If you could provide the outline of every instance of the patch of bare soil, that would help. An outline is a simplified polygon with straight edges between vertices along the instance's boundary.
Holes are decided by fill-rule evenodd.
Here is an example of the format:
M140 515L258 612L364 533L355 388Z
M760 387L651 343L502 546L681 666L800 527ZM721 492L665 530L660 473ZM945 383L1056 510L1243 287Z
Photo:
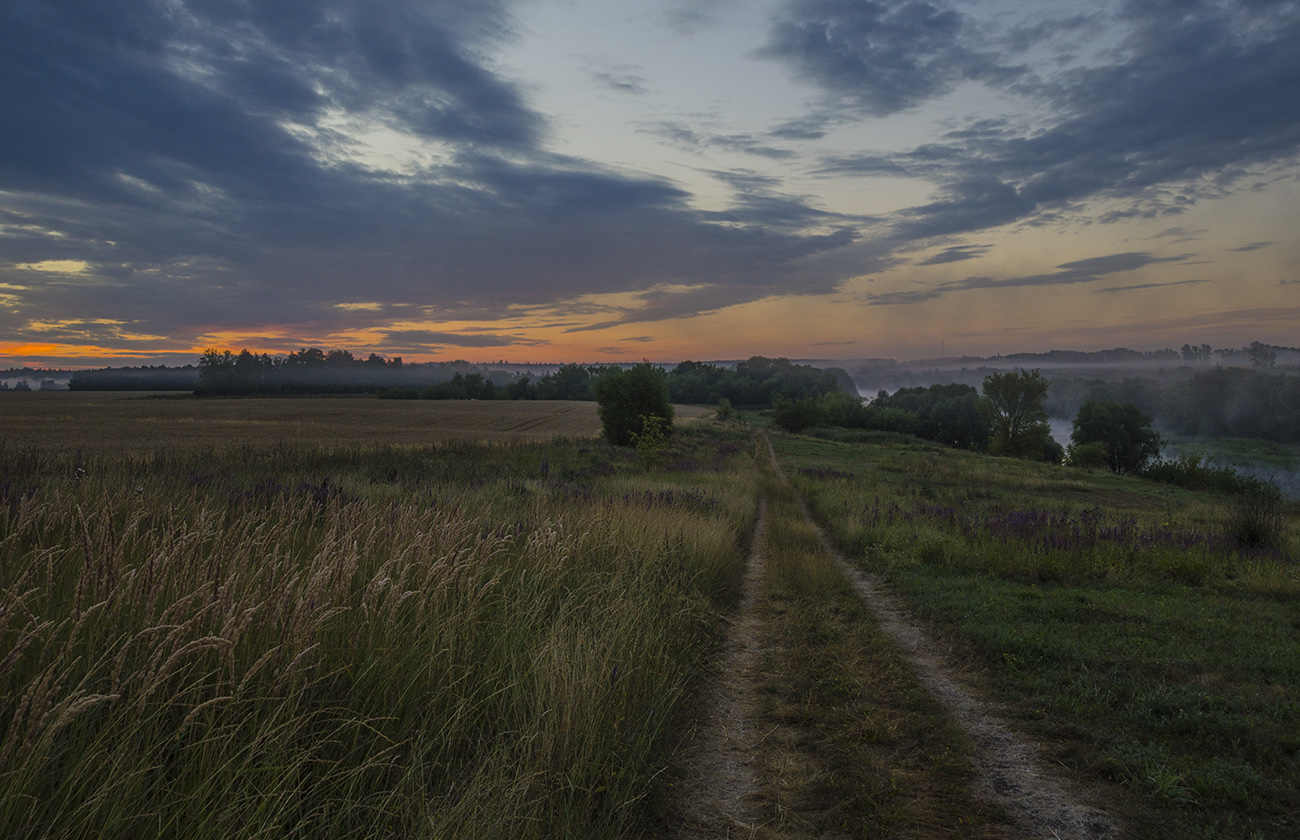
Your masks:
M815 528L820 542L877 618L883 631L899 646L903 656L927 690L947 708L974 743L973 758L979 785L976 795L1001 807L1010 819L1012 829L1018 837L1069 840L1100 840L1119 836L1118 827L1108 815L1083 801L1085 797L1077 785L1043 764L1033 746L1007 726L991 705L973 694L957 681L958 667L907 613L902 604L889 594L879 579L856 569L837 552L801 502L803 515ZM768 442L773 467L783 484L786 479Z
M742 586L742 598L730 625L717 673L703 692L702 711L695 728L687 736L680 759L683 770L680 792L682 826L680 836L686 838L748 837L756 830L761 819L755 769L756 747L764 735L756 730L755 699L762 648L760 644L760 621L755 608L762 574L766 508L762 505Z

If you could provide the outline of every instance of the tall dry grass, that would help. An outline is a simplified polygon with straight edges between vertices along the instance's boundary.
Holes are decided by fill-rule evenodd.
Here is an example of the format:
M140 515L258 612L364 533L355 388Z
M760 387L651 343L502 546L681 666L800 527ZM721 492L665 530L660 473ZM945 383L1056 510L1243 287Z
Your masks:
M530 447L488 452L511 477L429 481L424 469L415 483L341 453L330 481L319 476L328 459L319 452L280 451L271 477L242 455L109 457L74 466L65 456L11 448L0 451L9 479L0 490L0 830L4 837L613 837L646 821L667 756L665 736L737 583L753 502L746 483L722 473L643 477L656 487L630 493L637 478L619 472L584 482L518 478L538 460ZM568 458L577 477L594 456L569 444L551 444L547 474ZM404 454L413 465L453 454ZM293 475L295 457L316 473Z

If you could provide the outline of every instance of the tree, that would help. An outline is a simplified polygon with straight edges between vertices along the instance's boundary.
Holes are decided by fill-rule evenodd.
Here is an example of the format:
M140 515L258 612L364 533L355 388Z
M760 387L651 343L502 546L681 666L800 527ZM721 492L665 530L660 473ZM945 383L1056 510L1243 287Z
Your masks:
M1072 436L1072 450L1100 442L1105 448L1107 465L1115 472L1121 474L1138 472L1160 455L1161 437L1151 429L1152 419L1131 402L1123 402L1088 400L1081 408L1074 422Z
M631 446L646 430L648 424L656 428L666 428L670 432L674 413L663 371L644 362L626 370L611 370L598 377L592 387L598 404L598 411L606 440L617 446Z
M963 448L978 449L986 445L992 433L991 423L987 412L980 412L979 392L971 386L962 384L936 384L928 387L901 388L891 396L882 391L871 404L881 409L900 409L911 413L915 418L911 431L920 437Z
M219 351L215 349L206 349L199 361L199 374L194 393L199 395L216 394L227 394L235 391L237 383L235 372L236 356L229 350Z
M542 399L565 400L589 400L593 398L592 386L594 369L574 363L569 363L562 366L554 372L541 377L537 384L538 396Z
M1274 367L1276 360L1276 354L1269 345L1264 344L1258 341L1253 341L1246 352L1254 368L1270 368Z
M1043 404L1050 383L1036 370L1030 372L1017 370L1013 372L989 374L983 381L984 409L992 421L993 434L989 449L995 453L1036 460L1050 459L1049 452L1053 453L1048 416Z

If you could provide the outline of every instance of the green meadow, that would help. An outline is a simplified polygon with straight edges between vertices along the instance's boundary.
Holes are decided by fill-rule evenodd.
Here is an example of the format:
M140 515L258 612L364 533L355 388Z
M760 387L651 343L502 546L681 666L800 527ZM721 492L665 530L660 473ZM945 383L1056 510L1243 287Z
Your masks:
M846 556L885 579L937 633L977 666L977 680L1044 749L1049 760L1096 784L1134 837L1291 837L1300 827L1300 554L1294 502L1286 505L1271 541L1243 546L1231 535L1253 512L1233 497L1190 492L1146 480L983 456L916 442L848 443L778 438L776 447L817 517Z
M760 718L785 733L756 747L765 823L759 836L1000 837L1003 818L971 794L970 743L901 662L802 519L801 500L848 560L881 577L926 625L971 664L964 678L1136 837L1294 837L1300 817L1300 547L1292 502L1258 541L1239 541L1242 501L1141 480L960 452L893 436L836 442L769 432L790 486L776 482L754 426L695 419L660 451L638 453L558 428L545 440L385 442L382 431L327 444L293 436L262 443L156 436L149 447L80 446L74 438L0 442L0 837L593 838L678 836L678 745L695 720L738 594L764 499L766 572L759 608L766 647ZM245 420L285 403L248 400L239 405Z

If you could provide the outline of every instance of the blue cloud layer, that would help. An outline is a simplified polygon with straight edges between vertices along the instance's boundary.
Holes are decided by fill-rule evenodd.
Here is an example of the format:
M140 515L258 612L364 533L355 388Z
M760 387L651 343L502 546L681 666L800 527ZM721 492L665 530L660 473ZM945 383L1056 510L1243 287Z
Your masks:
M0 328L9 336L109 341L125 332L179 335L210 325L393 323L390 309L340 310L336 304L371 299L424 313L491 319L512 305L543 306L597 292L636 292L671 284L687 292L642 295L635 310L611 312L603 325L679 317L779 294L832 292L847 278L882 269L921 249L943 248L919 264L950 263L985 255L985 246L952 244L950 239L1012 224L1042 224L1106 198L1109 220L1178 214L1195 203L1243 188L1247 174L1296 164L1300 138L1300 7L1291 0L1122 0L1113 18L1092 12L1016 25L1004 31L943 0L786 0L754 50L820 93L807 112L779 120L769 132L706 133L674 122L647 122L644 129L680 145L745 153L759 165L795 166L800 142L824 140L836 125L918 109L969 82L1030 100L1039 114L1032 128L996 115L956 127L935 141L905 149L854 149L823 157L813 168L825 177L886 176L935 183L930 200L878 219L831 213L769 173L714 171L735 198L726 211L702 212L680 185L548 152L551 125L520 84L500 75L493 58L510 47L515 26L507 0L340 0L270 3L235 0L126 0L108 5L12 0L0 10L0 275L10 304L0 310ZM977 288L1085 282L1179 254L1110 255L1022 278L969 278L929 289L868 296L873 304L904 304ZM343 126L379 128L429 142L427 162L399 171L375 169L356 156ZM1030 69L1028 52L1106 28L1125 33L1111 51L1083 61ZM697 32L728 6L672 3L666 20L681 32ZM648 88L637 67L605 69L602 83L638 96ZM47 260L84 260L87 272L63 277L29 267ZM32 320L67 322L37 329Z

